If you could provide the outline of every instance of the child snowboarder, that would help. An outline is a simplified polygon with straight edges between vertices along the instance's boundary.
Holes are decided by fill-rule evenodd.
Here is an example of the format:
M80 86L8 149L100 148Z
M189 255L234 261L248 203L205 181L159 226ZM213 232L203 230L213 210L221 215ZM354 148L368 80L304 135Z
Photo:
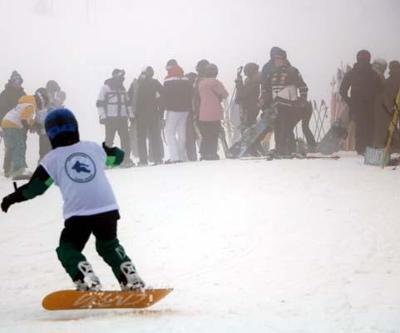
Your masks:
M104 171L105 166L115 166L120 164L124 157L124 152L118 148L100 147L97 143L86 141L80 141L77 121L73 113L68 109L60 108L49 113L45 120L45 128L51 144L52 149L42 160L28 183L18 188L14 192L3 198L0 208L6 213L12 204L28 200L44 193L53 182L60 187L64 201L64 210L65 226L61 233L60 242L56 252L61 263L74 282L77 290L101 290L101 285L90 264L82 253L83 249L92 232L96 238L96 249L98 253L111 268L120 285L122 290L141 290L145 285L117 238L117 221L120 217L117 203Z

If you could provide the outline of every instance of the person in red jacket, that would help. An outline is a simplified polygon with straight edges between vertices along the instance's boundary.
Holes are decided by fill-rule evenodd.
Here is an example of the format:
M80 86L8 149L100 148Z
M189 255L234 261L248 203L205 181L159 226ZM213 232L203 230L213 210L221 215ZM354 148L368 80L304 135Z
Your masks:
M193 86L187 77L184 76L184 72L175 59L172 59L168 61L166 68L168 73L164 81L164 87L162 95L162 100L163 108L165 111L165 133L169 155L169 159L164 163L176 163L185 161L187 159L186 152L186 127L188 116L192 109Z

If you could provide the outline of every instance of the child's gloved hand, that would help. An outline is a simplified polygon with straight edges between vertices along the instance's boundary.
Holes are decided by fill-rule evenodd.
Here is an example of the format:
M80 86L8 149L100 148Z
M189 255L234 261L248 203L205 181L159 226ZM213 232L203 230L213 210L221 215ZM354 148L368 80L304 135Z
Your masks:
M17 186L16 182L13 182L13 184L15 191L12 193L2 198L1 208L3 212L7 213L8 210L10 206L20 201L19 199L21 195L21 189L17 187Z
M1 208L3 212L7 213L7 212L9 208L12 204L16 203L15 198L16 197L15 192L6 196L2 199Z

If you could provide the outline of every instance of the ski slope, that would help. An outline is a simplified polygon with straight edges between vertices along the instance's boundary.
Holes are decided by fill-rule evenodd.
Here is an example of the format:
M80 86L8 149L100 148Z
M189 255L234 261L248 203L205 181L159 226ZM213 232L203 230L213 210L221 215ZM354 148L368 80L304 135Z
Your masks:
M48 312L41 308L41 298L50 291L73 287L56 257L55 251L62 226L61 197L56 187L51 188L43 197L11 207L9 213L0 215L0 333L51 333L55 332L116 333L128 332L163 333L197 332L339 333L400 332L400 171L364 166L361 158L343 153L341 160L278 160L269 162L258 160L226 160L107 171L120 204L122 219L119 225L119 238L149 286L174 286L174 292L150 309L142 311L116 310L95 310ZM92 238L84 251L106 289L118 288L110 270L97 255ZM6 195L12 188L11 182L0 176L0 196Z

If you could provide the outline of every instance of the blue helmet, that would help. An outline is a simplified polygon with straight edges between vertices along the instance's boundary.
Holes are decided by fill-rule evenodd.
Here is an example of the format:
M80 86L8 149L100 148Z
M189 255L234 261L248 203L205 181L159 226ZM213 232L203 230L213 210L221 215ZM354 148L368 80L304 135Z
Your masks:
M45 119L45 127L46 133L50 141L53 148L57 147L62 146L70 145L79 141L79 133L78 124L76 119L74 115L69 109L63 108L59 108L49 112Z

